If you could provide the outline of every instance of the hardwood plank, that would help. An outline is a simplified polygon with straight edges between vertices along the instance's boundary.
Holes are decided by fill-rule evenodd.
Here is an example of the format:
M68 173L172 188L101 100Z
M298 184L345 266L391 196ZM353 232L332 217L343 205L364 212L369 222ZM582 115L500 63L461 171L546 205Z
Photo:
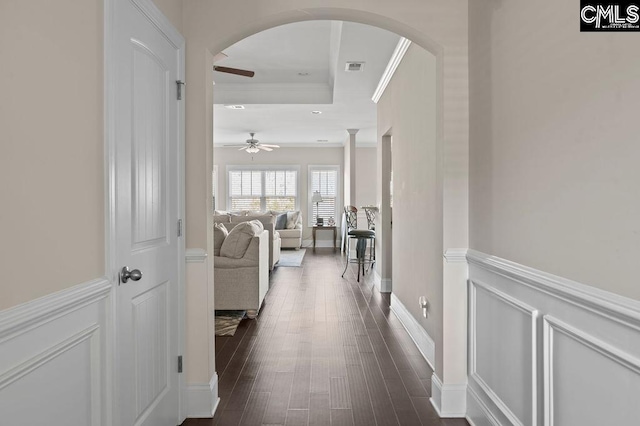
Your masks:
M353 414L351 409L331 409L331 426L354 426Z
M309 410L288 410L286 419L285 426L307 426L309 421Z
M330 385L331 409L351 409L351 403L349 395L349 390L348 379L341 377L335 377L331 379Z
M289 394L290 394L293 381L293 373L285 372L278 372L275 377L270 399L264 415L263 422L265 424L285 424L287 413L289 402Z
M309 426L331 426L330 400L329 393L311 393L309 401Z
M253 392L248 401L247 406L240 423L241 426L260 426L262 423L263 416L269 400L270 393L266 392Z
M433 426L468 424L464 419L439 419L429 400L432 371L402 326L389 308L389 296L381 294L374 288L370 272L358 283L354 277L355 268L342 278L343 258L332 250L318 248L315 253L307 252L301 268L275 268L270 277L270 290L257 320L243 320L234 337L216 337L216 370L219 376L219 393L221 401L213 419L186 419L183 426L218 426L248 424L267 426L303 426L314 425L353 426L422 425Z

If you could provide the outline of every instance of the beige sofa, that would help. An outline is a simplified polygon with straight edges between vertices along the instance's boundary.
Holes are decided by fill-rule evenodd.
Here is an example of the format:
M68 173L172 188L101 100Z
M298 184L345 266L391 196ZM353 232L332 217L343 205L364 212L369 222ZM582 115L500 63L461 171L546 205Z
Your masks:
M275 228L280 235L281 239L281 248L292 248L297 250L300 249L302 242L302 230L303 232L302 215L300 211L292 212L275 212L275 211L271 213L275 215L286 213L289 216L293 213L298 215L292 221L293 228L289 228L281 229ZM291 217L287 219L292 219Z
M223 223L228 230L230 230L238 224L244 222L252 220L257 220L261 222L269 234L269 261L268 259L269 270L272 270L280 258L281 240L281 236L275 229L275 218L271 215L252 216L223 214L218 214L214 216L214 223Z
M269 232L265 230L253 237L243 257L238 259L221 256L219 244L214 244L214 282L215 310L246 310L248 318L254 319L258 313L269 287Z

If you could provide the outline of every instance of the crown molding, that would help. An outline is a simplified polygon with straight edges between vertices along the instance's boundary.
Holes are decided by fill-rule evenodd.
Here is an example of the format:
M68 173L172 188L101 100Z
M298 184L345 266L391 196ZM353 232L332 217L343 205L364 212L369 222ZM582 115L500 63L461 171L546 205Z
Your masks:
M403 58L412 41L402 37L399 41L392 55L373 95L372 100L377 104L386 88Z

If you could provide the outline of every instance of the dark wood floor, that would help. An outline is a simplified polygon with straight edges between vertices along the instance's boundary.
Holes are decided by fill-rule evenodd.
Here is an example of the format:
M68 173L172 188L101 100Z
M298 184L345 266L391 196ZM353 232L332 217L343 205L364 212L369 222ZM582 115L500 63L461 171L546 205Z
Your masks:
M390 312L388 295L382 295L372 287L370 277L358 284L354 276L355 268L340 278L344 265L341 256L330 249L307 250L302 268L277 267L271 276L271 287L264 306L256 320L243 320L234 337L216 337L216 367L219 377L220 404L213 419L188 419L182 426L275 425L291 426L304 425L352 425L356 426L391 425L469 425L464 419L439 419L429 401L431 370L394 314Z

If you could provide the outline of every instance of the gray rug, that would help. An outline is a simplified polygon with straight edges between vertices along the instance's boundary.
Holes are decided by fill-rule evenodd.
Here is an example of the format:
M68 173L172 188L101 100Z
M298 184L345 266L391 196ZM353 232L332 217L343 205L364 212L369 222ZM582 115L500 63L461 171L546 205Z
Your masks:
M245 315L245 311L233 311L215 310L215 336L232 336L234 335L239 324Z
M293 250L281 250L279 263L278 261L277 266L284 267L300 267L307 249Z

